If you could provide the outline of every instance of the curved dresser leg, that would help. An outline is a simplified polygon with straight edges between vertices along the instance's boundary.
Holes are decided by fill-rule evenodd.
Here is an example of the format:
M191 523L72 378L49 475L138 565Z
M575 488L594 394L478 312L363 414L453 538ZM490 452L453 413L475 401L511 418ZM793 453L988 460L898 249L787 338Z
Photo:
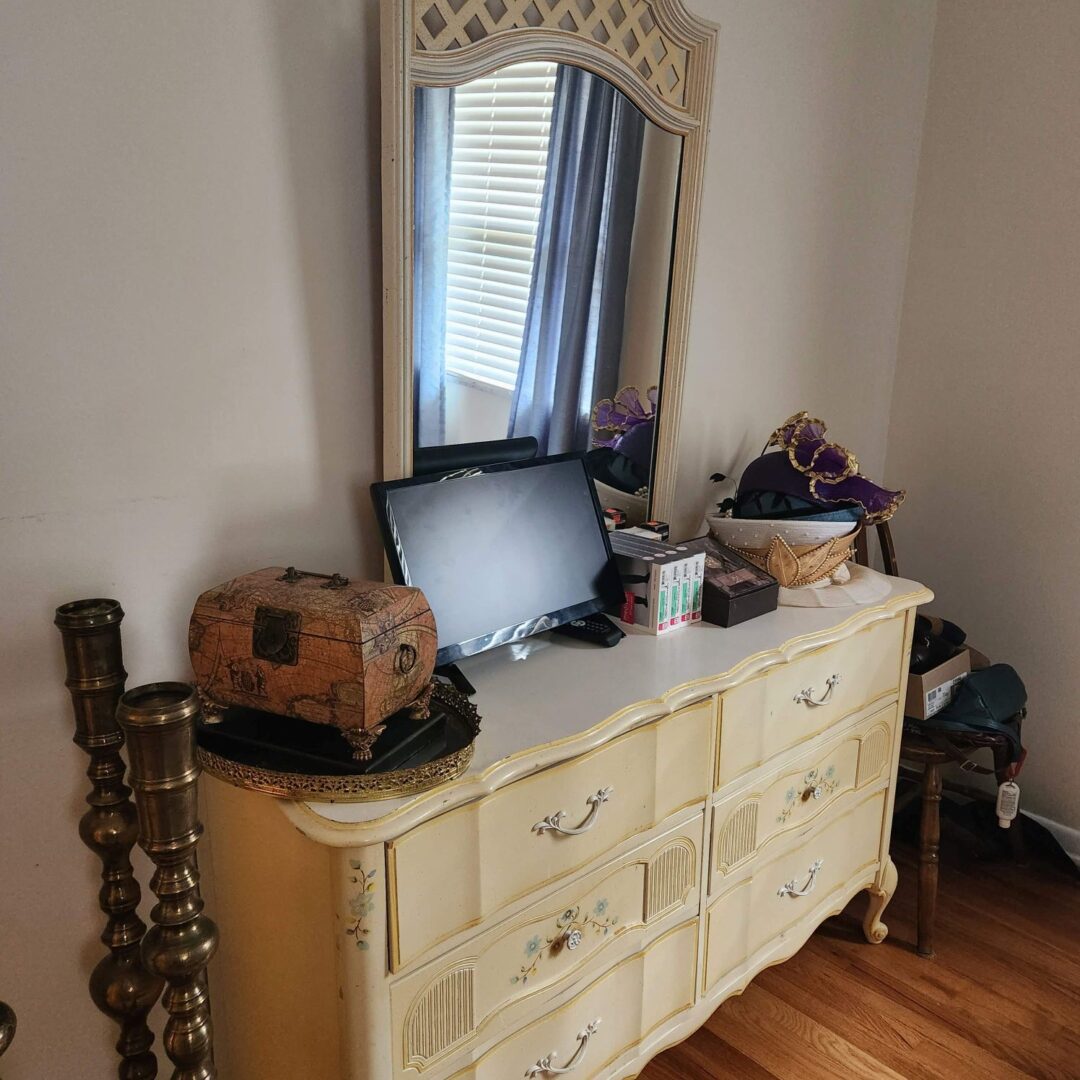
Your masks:
M886 857L877 882L869 887L870 898L863 922L863 932L868 941L873 944L879 944L884 941L888 933L888 928L880 919L896 888L899 876L891 857Z

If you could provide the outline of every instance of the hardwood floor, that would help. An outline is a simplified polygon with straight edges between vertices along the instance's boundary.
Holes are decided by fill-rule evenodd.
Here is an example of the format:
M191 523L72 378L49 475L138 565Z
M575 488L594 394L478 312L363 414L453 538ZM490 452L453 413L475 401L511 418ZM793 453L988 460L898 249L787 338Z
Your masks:
M1027 866L978 863L953 850L942 860L934 959L922 960L914 954L916 865L913 850L901 846L893 851L900 871L900 887L884 917L891 935L880 947L866 944L858 927L866 900L860 895L844 914L825 923L793 959L761 973L742 996L727 1000L698 1033L656 1058L638 1080L846 1080L877 1078L915 1080L1080 1079L1080 889L1075 880L1039 858Z

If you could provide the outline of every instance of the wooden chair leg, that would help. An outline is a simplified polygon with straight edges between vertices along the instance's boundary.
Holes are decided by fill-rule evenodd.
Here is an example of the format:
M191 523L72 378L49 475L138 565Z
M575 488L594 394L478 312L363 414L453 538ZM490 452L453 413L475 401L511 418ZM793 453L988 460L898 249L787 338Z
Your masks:
M922 783L922 804L921 808L917 927L917 953L924 958L934 956L933 936L938 884L940 833L940 809L942 785L940 766L936 763L927 763L924 768Z

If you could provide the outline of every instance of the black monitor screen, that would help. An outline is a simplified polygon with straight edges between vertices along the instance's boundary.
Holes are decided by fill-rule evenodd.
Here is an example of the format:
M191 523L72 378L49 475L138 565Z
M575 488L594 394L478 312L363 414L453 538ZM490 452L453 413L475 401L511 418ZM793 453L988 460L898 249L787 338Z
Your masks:
M494 465L439 480L425 477L372 485L373 497L395 581L420 587L430 603L437 626L440 665L619 604L622 592L593 485L580 455L566 455L518 463Z

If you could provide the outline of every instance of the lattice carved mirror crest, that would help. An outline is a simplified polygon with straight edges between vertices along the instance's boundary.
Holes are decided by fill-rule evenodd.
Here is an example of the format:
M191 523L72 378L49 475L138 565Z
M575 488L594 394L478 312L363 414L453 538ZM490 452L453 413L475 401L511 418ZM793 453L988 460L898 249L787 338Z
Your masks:
M660 97L678 109L686 104L686 77L689 49L661 28L654 17L651 0L461 0L418 0L414 25L414 49L416 53L441 53L468 47L501 32L529 28L555 30L591 39L624 59Z
M651 516L672 520L681 399L717 28L687 11L681 0L383 0L384 386L384 476L389 479L411 475L414 445L430 445L419 441L414 352L414 124L418 87L456 87L494 75L510 65L543 62L578 68L606 80L660 130L680 140L671 188L677 193L669 213L671 259L652 267L670 272L658 348L658 396L647 507Z

